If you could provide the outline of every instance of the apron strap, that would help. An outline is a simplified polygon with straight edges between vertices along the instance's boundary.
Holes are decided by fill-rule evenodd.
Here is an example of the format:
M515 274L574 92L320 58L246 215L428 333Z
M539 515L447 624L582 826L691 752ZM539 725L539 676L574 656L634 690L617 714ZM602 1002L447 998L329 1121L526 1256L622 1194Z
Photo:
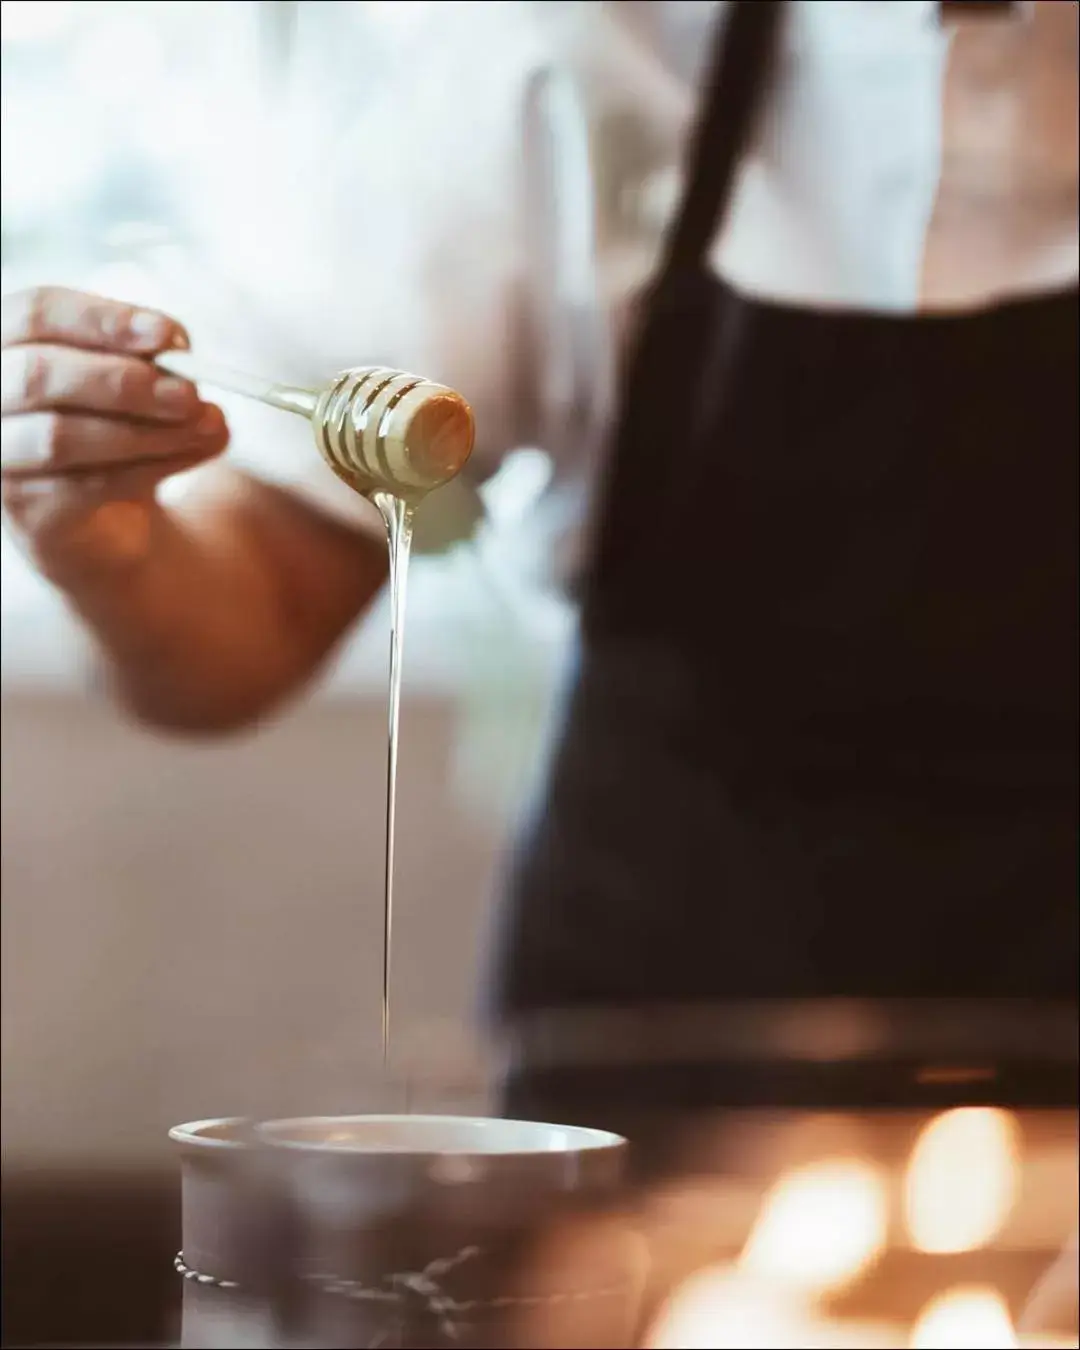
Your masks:
M684 195L665 242L662 264L658 276L661 285L674 272L697 268L705 257L726 212L739 161L756 114L767 77L785 4L780 0L731 0L722 9L716 24L707 80L703 89L699 117L689 144Z
M664 314L665 298L679 289L671 284L685 278L694 283L726 207L742 149L765 85L774 41L786 6L782 0L725 0L716 21L709 72L699 102L700 112L688 146L683 195L664 242L659 266L643 295L637 335L620 376L621 392L613 446L598 499L599 513L588 571L575 590L582 594L585 625L596 635L601 627L620 624L624 608L637 615L650 609L641 599L652 569L648 550L641 547L639 523L643 513L656 509L655 439L643 429L656 422L652 403L658 383L672 378L671 362L680 363L689 341L695 348L699 340L684 332L675 350L668 329L653 337L651 317Z

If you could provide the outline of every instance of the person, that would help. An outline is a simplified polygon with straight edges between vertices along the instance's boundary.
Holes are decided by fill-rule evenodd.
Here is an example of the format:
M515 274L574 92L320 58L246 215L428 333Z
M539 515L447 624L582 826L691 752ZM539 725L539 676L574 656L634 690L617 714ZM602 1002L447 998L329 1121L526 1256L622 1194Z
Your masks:
M555 489L586 480L592 506L581 565L567 564L580 605L580 635L558 738L509 880L496 1000L514 1026L552 1010L632 1012L631 1033L647 1025L658 1063L553 1071L526 1055L507 1084L508 1111L620 1125L640 1107L736 1104L762 1087L726 1062L670 1065L686 1009L778 998L1010 1000L1076 1000L1077 43L1074 5L755 3L585 6L605 37L590 48L605 115L586 129L594 151L595 271L568 284L550 239L570 237L580 134L558 60L530 45L502 83L528 112L525 152L515 138L522 119L479 113L468 124L504 138L485 171L466 173L409 229L414 330L374 302L365 308L380 358L455 384L477 403L480 465L558 425ZM311 677L385 581L385 546L347 506L219 463L229 435L221 412L148 359L189 339L172 317L50 287L3 301L3 479L9 525L95 638L118 697L140 719L202 733L252 722ZM667 223L648 278L611 221L653 210ZM699 90L679 205L663 208L666 156ZM514 237L510 172L524 154L530 217ZM163 480L214 461L180 506L159 499Z

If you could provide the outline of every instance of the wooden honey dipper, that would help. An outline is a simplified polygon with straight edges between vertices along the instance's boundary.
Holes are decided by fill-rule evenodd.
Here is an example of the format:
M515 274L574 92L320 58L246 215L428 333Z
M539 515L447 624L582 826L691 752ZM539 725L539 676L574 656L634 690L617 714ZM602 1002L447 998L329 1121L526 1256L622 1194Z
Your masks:
M432 381L385 367L356 367L342 372L322 391L268 381L207 363L185 351L167 351L154 359L157 367L196 383L205 383L308 418L313 427L317 448L332 470L352 488L366 497L382 492L413 502L456 476L468 460L474 444L474 419L470 406L458 392Z

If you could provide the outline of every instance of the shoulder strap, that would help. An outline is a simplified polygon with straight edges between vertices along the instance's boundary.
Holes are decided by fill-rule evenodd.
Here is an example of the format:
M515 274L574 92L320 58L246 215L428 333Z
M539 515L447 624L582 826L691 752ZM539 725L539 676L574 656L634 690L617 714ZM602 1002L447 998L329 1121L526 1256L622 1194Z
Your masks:
M702 93L699 117L689 143L684 194L665 243L660 281L676 271L697 267L706 254L726 212L739 161L754 120L773 56L785 0L730 0L717 20L708 75Z
M633 347L622 371L620 406L599 504L596 539L585 584L586 623L608 622L613 610L641 612L642 572L649 572L649 556L638 538L642 512L653 510L657 495L654 441L648 431L648 409L660 370L672 360L668 333L662 331L658 350L650 315L661 313L671 283L695 276L724 215L739 160L766 78L785 0L728 0L717 17L710 69L701 95L699 116L688 147L686 180L681 201L665 240L660 265L645 295Z

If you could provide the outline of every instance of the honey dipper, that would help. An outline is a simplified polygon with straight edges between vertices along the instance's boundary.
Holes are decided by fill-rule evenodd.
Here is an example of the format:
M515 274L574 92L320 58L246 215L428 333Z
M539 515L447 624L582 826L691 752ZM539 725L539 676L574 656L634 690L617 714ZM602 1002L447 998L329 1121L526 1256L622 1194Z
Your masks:
M324 390L317 390L272 382L204 362L187 351L168 351L155 358L157 367L191 381L211 385L308 418L312 424L317 448L332 470L352 488L366 496L382 491L412 502L456 476L470 457L474 440L474 418L468 402L454 390L429 380L385 367L356 367L339 373Z

